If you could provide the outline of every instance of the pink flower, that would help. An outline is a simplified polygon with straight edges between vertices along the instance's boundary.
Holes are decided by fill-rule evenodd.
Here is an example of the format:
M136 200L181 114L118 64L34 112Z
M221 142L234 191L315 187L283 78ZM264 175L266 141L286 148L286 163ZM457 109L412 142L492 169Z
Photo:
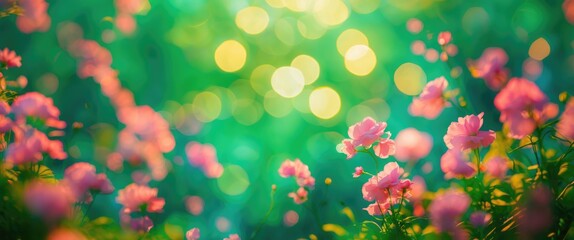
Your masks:
M565 109L560 118L560 120L556 126L557 131L560 136L572 141L573 139L574 141L574 97L567 102Z
M144 210L148 212L161 212L165 203L165 199L157 197L158 190L155 188L151 188L147 186L138 185L133 183L118 191L118 196L116 199L117 202L123 205L124 209L130 212L137 212L141 210Z
M427 83L419 97L414 98L408 109L410 114L414 116L420 116L424 117L428 119L435 119L442 111L446 107L450 106L450 105L444 96L446 88L448 87L448 83L444 77L440 77L436 79Z
M490 159L490 160L485 163L486 170L486 174L487 174L495 178L503 179L506 175L508 168L507 159L503 157L499 157L497 156Z
M46 121L46 125L50 127L60 128L61 129L65 127L66 123L59 120L60 112L58 108L54 106L53 100L37 92L30 92L20 96L16 98L12 105L12 112L15 116L17 122L25 122L26 117L35 117L43 119Z
M495 132L491 130L487 131L480 131L480 129L483 124L483 117L484 113L480 113L478 116L474 115L468 115L463 118L459 117L457 122L452 122L448 128L447 133L444 137L444 142L449 149L455 149L463 151L467 149L476 149L480 147L486 147L494 141L496 136Z
M384 131L387 126L387 122L376 122L373 118L367 117L362 120L362 121L351 126L348 131L348 134L351 139L354 146L362 146L368 148L384 134Z
M436 228L438 232L447 232L453 234L461 230L457 225L459 224L460 218L467 210L470 205L471 201L470 197L466 193L451 189L442 194L438 195L431 203L429 206L429 212L432 225Z
M67 186L60 184L55 184L39 181L35 181L26 186L24 193L24 198L26 205L31 213L38 215L49 221L55 221L67 217L71 215L74 201L74 196Z
M395 204L399 203L401 198L410 198L411 194L410 194L412 183L410 180L399 179L404 171L396 162L390 162L385 165L384 170L371 178L363 185L362 190L363 198L368 201L375 201L376 203L383 204L388 202L388 204ZM364 210L376 213L377 209L374 209L370 206Z
M347 155L347 160L350 159L355 156L357 152L354 144L353 144L351 139L344 139L341 143L337 145L337 151L341 153L343 153Z
M504 67L508 61L508 57L506 53L503 49L499 48L486 48L478 60L468 62L469 69L473 77L478 78L483 78L485 81L488 87L494 90L499 90L505 85L508 80L508 70Z
M199 240L200 238L200 230L197 228L192 228L186 232L186 240Z
M16 23L20 31L24 33L30 33L36 31L45 32L50 28L51 20L50 16L47 13L48 5L45 0L20 0L19 3L23 10L23 14L17 17Z
M456 177L470 177L475 174L475 170L471 164L468 160L468 158L465 153L458 150L448 150L441 158L441 169L445 174L445 179L450 179Z
M144 216L142 217L131 218L130 221L130 228L138 232L142 232L144 233L149 232L154 225L152 220L147 216Z
M96 170L93 165L85 162L80 162L72 165L65 170L64 179L65 182L70 188L74 193L76 199L80 201L86 199L91 199L91 195L89 191L95 191L100 192L104 194L109 194L115 189L105 174L96 174Z
M359 166L355 168L355 172L353 173L353 177L356 178L357 178L363 174L364 172L363 167L361 166Z
M12 126L12 120L7 116L11 111L11 107L6 102L2 101L0 101L0 133L4 133L8 131L9 131Z
M0 68L4 67L8 68L15 67L19 67L22 65L21 62L21 57L17 55L14 51L12 51L7 48L3 49L5 50L0 51Z
M34 163L43 160L43 153L47 153L51 158L61 160L65 159L67 155L63 150L63 144L59 141L53 140L49 140L45 134L35 129L28 127L24 127L22 128L18 127L14 129L15 141L7 147L5 155L6 162L14 165L18 165L26 163Z
M301 187L295 192L292 192L288 194L288 197L292 198L296 204L301 204L307 201L308 197L308 191L305 190L305 188Z
M491 214L483 211L478 211L471 214L469 220L472 225L476 228L480 228L488 226L489 222L490 223L492 216Z
M230 234L228 238L224 238L223 240L241 240L238 234Z
M191 142L186 145L186 154L189 161L191 165L201 168L207 177L213 178L217 178L221 176L223 172L223 168L217 159L217 154L215 148L210 144L201 144L197 142Z
M367 208L364 208L362 209L367 211L369 215L374 216L378 216L386 214L388 212L389 212L390 207L390 203L387 201L388 202L380 203L376 202L369 205L368 206Z
M543 124L549 119L555 117L558 113L558 108L556 104L550 103L544 93L539 89L537 85L527 79L519 78L512 78L509 82L499 93L494 100L495 107L501 112L500 120L505 126L509 128L509 137L520 139L527 135L532 134L537 127Z
M303 163L298 159L292 161L288 159L283 162L278 170L280 176L284 178L291 177L295 177L297 182L300 187L314 187L315 183L315 179L311 175L311 173L308 166Z
M384 138L379 141L373 148L375 155L381 158L385 159L392 155L394 155L396 151L396 146L394 141L390 139L386 138Z
M445 31L447 32L440 32L438 35L438 41L439 45L443 46L447 44L452 40L452 36L451 32Z
M404 161L410 160L415 161L425 157L429 154L432 148L433 142L432 137L427 133L419 131L413 128L408 128L399 132L395 140L396 144L396 152L394 156L397 160Z

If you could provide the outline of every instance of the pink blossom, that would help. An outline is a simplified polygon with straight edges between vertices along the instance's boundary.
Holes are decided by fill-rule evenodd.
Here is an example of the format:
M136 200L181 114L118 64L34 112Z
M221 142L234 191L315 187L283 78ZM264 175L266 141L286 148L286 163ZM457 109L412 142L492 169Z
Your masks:
M419 97L413 99L413 101L409 107L409 113L414 116L420 116L424 117L428 119L435 119L442 111L446 107L450 106L444 95L445 91L448 86L448 83L444 77L440 77L436 79L427 83Z
M137 212L141 210L145 206L145 211L150 212L161 212L165 203L165 199L156 197L158 192L157 188L151 188L147 186L138 185L133 183L120 190L119 191L116 200L118 203L122 204L125 209L130 212Z
M558 132L559 136L563 137L569 140L574 140L574 97L567 102L567 103L564 111L560 117L560 120L556 126L557 134Z
M468 115L464 117L459 117L457 122L452 122L448 128L447 133L444 137L444 142L449 149L457 149L463 151L467 149L476 149L480 147L487 147L494 141L496 136L495 132L491 130L487 131L479 131L483 124L483 117L484 113L480 113L479 115Z
M364 172L363 167L361 166L359 166L355 168L355 172L353 173L353 177L356 178L357 178L363 174Z
M299 188L296 192L292 192L288 194L288 197L292 198L296 204L301 204L307 201L308 197L308 191L303 187L299 187Z
M38 215L49 221L58 220L67 217L71 215L74 201L74 198L73 194L67 186L60 184L56 184L39 181L35 181L26 186L24 193L24 198L26 205L31 213Z
M19 30L25 33L30 33L36 31L42 32L46 32L50 28L51 20L50 16L47 13L48 5L45 0L20 0L19 3L23 10L23 14L19 16L16 21L16 25L18 26Z
M509 137L520 139L527 135L532 134L537 127L543 124L549 119L555 117L558 113L558 109L557 105L549 102L545 94L540 90L536 84L526 79L520 78L512 78L509 82L499 93L494 100L495 107L501 112L500 120L505 126L509 128Z
M64 182L68 185L73 192L77 200L83 200L84 196L87 199L91 199L91 195L89 191L96 191L105 194L110 194L115 189L105 174L96 174L96 170L93 165L85 162L80 162L72 165L65 170L64 178Z
M196 228L192 228L186 232L186 240L199 240L200 238L200 229Z
M21 62L21 57L17 55L14 51L12 51L7 48L3 49L5 50L0 51L0 67L4 67L8 68L15 67L19 67L22 65Z
M337 151L341 153L343 153L347 155L347 160L350 159L356 155L357 151L354 144L353 144L351 139L344 139L341 143L337 145Z
M351 139L354 146L360 146L368 148L384 134L385 129L387 126L387 122L376 122L372 117L366 117L360 122L353 125L349 127L348 134Z
M238 234L230 234L228 238L224 238L223 240L241 240Z
M390 207L390 203L387 201L388 202L380 203L376 202L371 204L366 207L368 208L364 208L362 209L367 211L369 215L374 216L378 216L386 214L388 212L389 212Z
M384 139L380 139L380 140L373 148L375 155L381 158L385 159L392 155L394 155L396 151L396 146L395 141L392 140L387 138L382 138Z
M508 170L507 158L497 156L492 158L485 163L486 173L487 174L491 176L496 178L503 179L506 175L506 174Z
M439 45L443 46L447 44L452 40L452 36L451 32L445 31L447 32L440 32L438 35L438 41Z
M126 130L136 134L141 139L157 146L160 151L165 152L170 152L175 146L175 140L170 130L169 123L158 113L148 106L138 106L136 107L130 107L122 108L118 113L119 120L126 125Z
M37 117L45 120L47 126L52 127L63 129L67 124L64 122L59 120L60 110L54 106L53 100L37 92L30 92L20 96L16 98L12 105L12 112L16 116L16 121L20 122L24 122L26 119L26 117Z
M191 142L186 145L186 154L189 161L191 165L201 168L207 177L214 178L220 177L223 172L223 168L217 159L216 149L210 144L201 144L197 142Z
M278 171L280 176L284 178L291 177L295 177L297 182L300 187L314 187L315 183L315 179L311 175L311 173L308 166L306 165L298 159L296 159L293 161L286 159L281 165Z
M457 226L460 220L460 218L467 210L470 205L471 201L470 197L466 193L451 189L439 195L433 200L429 206L429 212L432 225L436 228L438 232L447 232L453 234L455 237L460 234L461 229Z
M469 69L473 77L478 78L483 78L485 81L488 87L494 90L499 90L505 85L508 80L508 70L504 67L508 61L508 56L504 50L500 48L486 48L478 60L468 62Z
M427 133L419 131L413 128L408 128L399 132L395 139L396 145L396 152L394 156L397 160L404 161L410 160L415 161L425 157L429 154L432 148L433 142L432 137Z
M362 190L363 198L368 201L374 201L379 204L395 204L399 203L401 198L410 198L411 194L412 182L408 180L399 179L404 171L396 162L390 162L385 165L384 170L380 172L375 176L372 177L363 185ZM368 212L377 214L382 212L373 207L376 205L365 208Z
M469 220L472 225L476 228L480 228L488 226L492 218L492 215L489 213L482 211L478 211L471 214Z
M474 169L472 165L469 161L466 153L462 152L458 150L448 150L441 158L440 166L441 164L441 169L445 174L445 178L449 179L457 177L470 177L474 175L476 170Z
M43 153L47 153L51 158L61 160L65 159L67 155L63 150L63 144L59 141L51 140L43 133L35 129L28 127L14 128L15 141L7 147L5 155L6 162L14 165L18 165L26 163L34 163L43 160Z

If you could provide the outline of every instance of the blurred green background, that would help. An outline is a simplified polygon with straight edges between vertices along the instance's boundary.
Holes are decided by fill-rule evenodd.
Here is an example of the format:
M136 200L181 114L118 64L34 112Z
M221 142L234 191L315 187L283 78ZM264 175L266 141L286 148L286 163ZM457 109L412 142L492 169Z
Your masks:
M123 86L134 92L137 105L151 105L169 121L177 142L176 149L166 156L173 167L164 181L150 183L167 202L164 213L156 216L156 226L170 236L179 236L192 227L199 227L207 239L238 233L247 239L265 215L270 203L271 184L276 184L275 207L260 234L266 239L280 236L287 239L305 237L312 233L325 237L331 236L320 232L308 208L293 203L286 195L297 188L294 180L280 178L276 170L284 159L299 158L309 166L318 183L310 195L310 203L318 209L321 223L335 223L348 226L351 222L340 212L344 205L352 208L359 220L368 218L360 189L365 179L352 179L351 174L356 165L373 170L372 161L361 156L348 161L334 147L346 136L348 127L367 115L389 123L388 129L395 135L404 128L413 127L432 134L435 144L432 153L413 167L411 175L423 175L432 191L447 185L437 162L446 148L441 140L449 123L456 120L458 113L452 108L433 121L410 116L406 110L414 95L418 94L426 82L441 76L446 76L453 89L465 85L477 113L485 112L485 128L501 130L492 102L496 93L486 87L483 80L471 78L466 66L467 60L479 58L485 47L501 47L508 53L511 76L529 76L556 102L558 93L572 90L574 29L565 19L561 1L525 0L461 0L443 1L421 0L252 0L150 0L135 16L138 28L131 34L123 34L114 24L116 10L113 1L92 0L72 1L48 0L52 26L46 33L21 34L15 26L15 16L0 19L0 47L15 50L22 58L23 67L6 72L8 80L24 75L30 79L25 91L38 91L54 98L65 122L82 122L85 127L63 138L71 158L62 164L69 165L76 161L100 162L101 171L106 171L118 190L132 182L130 168L118 173L104 169L106 155L115 148L117 132L123 127L117 121L113 107L93 79L80 79L76 74L76 60L61 46L59 35L66 24L77 23L83 30L84 38L96 40L111 52ZM184 146L191 141L213 144L226 171L220 179L209 179L186 161ZM446 62L411 53L411 43L421 40L429 48L441 52L435 36L441 31L450 31L459 53ZM120 207L112 196L99 196L90 214L94 217L105 215L117 220ZM185 202L186 196L200 196L205 202L204 210L198 217L187 212ZM545 55L538 63L542 72L533 76L526 74L531 47ZM299 222L291 227L284 226L283 215L291 209L299 214ZM406 23L413 18L419 19L424 25L420 33L408 32ZM422 173L424 164L433 168L429 173ZM323 182L329 176L333 182L328 188ZM272 81L274 72L278 79L274 87ZM532 45L540 37L542 45Z

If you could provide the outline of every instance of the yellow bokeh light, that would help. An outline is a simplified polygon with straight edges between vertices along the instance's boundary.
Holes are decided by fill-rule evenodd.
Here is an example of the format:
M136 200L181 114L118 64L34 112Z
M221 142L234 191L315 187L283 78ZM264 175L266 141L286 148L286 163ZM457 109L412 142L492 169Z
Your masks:
M252 6L243 9L238 12L235 19L235 22L238 27L247 33L253 35L258 34L264 31L268 25L269 21L269 16L265 10L261 8Z
M219 116L221 112L221 101L219 97L215 94L211 92L205 91L207 92L202 92L196 95L193 101L192 110L195 116L199 121L204 122L211 122Z
M247 54L245 49L243 45L235 40L227 40L219 45L216 50L214 55L217 66L222 70L226 72L235 72L241 69L244 65L246 61Z
M336 43L338 52L343 56L344 56L347 51L353 46L358 45L364 45L368 46L369 44L368 38L360 31L355 29L348 29L344 31L339 35L339 36Z
M408 62L399 66L395 72L394 76L394 80L395 84L400 91L405 94L410 95L416 95L420 93L424 87L427 80L425 72L423 71L421 67L413 63L408 63Z
M312 57L307 55L299 55L291 62L291 66L296 68L299 69L302 73L304 77L305 85L308 85L314 82L318 79L320 72L320 66L318 62Z
M534 41L531 45L529 49L529 56L533 59L540 61L547 57L550 53L550 46L548 42L543 38L538 38L538 39Z
M290 10L296 12L303 12L307 10L312 6L310 5L314 2L307 0L282 0L283 3L285 7L286 7Z
M289 114L292 110L293 108L292 104L290 100L282 97L273 91L270 91L265 95L264 100L264 107L267 112L274 117L280 118L285 116Z
M247 173L244 169L237 165L228 165L224 167L223 174L217 180L217 184L220 190L224 193L228 195L234 196L239 195L245 192L245 190L249 187L250 183Z
M319 87L311 92L309 99L309 107L312 113L317 117L323 119L329 119L335 116L339 111L341 107L341 101L339 95L336 91L331 88L327 87Z
M264 112L263 108L260 103L251 99L241 99L236 102L236 105L232 113L235 120L241 124L248 126L257 123L261 118Z
M271 91L271 77L276 69L276 68L271 65L267 64L265 64L257 67L253 70L251 74L250 81L251 86L259 95L264 96L270 89Z
M377 61L375 53L366 45L355 45L348 50L345 54L345 66L349 72L355 75L360 76L365 76L372 72L376 65Z
M314 11L314 16L317 20L317 21L326 26L335 26L340 24L344 22L349 16L349 10L345 4L345 3L340 0L317 0L313 9Z
M317 22L313 16L307 15L305 15L298 18L297 23L297 27L301 35L305 38L312 40L318 39L324 35L327 29L319 23Z
M288 19L280 19L275 22L274 29L275 34L280 41L287 45L291 46L295 45L297 38L295 34L296 30L295 31L294 26L296 24L291 24L289 17Z
M358 13L363 14L367 14L372 12L376 10L379 6L381 2L380 0L350 0L350 3L353 10Z
M283 97L287 98L291 98L295 97L300 94L304 87L305 83L304 76L302 72L298 69L293 67L280 67L274 72L271 79L271 83L273 90Z
M284 5L283 0L265 0L268 5L274 8L282 8L286 6Z

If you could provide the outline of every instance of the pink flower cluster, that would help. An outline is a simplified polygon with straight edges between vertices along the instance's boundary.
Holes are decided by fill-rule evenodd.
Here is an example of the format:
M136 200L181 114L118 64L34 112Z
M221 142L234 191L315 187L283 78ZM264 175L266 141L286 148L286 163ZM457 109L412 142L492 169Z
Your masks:
M201 168L207 177L212 178L217 178L221 176L223 172L223 166L218 162L216 150L211 144L203 144L196 142L190 142L186 145L186 149L185 149L187 157L191 165Z
M135 217L130 216L134 212L139 212L144 214L161 212L165 204L165 199L157 197L158 190L156 188L152 188L142 185L138 185L133 183L120 190L119 191L116 201L124 206L120 211L120 218L123 224L130 226L134 230L140 232L147 232L154 226L152 220L146 215L139 215Z
M428 119L434 119L439 116L445 107L449 107L450 103L446 100L445 92L448 86L447 80L443 76L436 79L427 83L419 97L414 98L408 109L410 114L414 116L420 116L424 117Z
M461 216L466 212L470 205L471 199L466 193L451 189L439 195L433 200L429 206L429 212L432 225L436 228L438 232L447 232L455 239L468 239L468 233L458 226Z
M348 131L349 139L344 139L337 147L338 151L347 155L348 160L356 155L358 148L369 149L374 144L373 150L378 157L383 158L387 158L395 153L395 142L390 139L390 132L384 132L387 126L387 122L378 122L370 117L366 117L362 121L351 126Z
M0 51L0 68L4 67L7 68L19 67L22 65L21 62L21 57L17 55L14 51L12 51L7 48L3 49L5 50ZM1 75L0 75L1 78L3 76Z
M550 102L544 93L540 90L536 84L526 79L520 78L513 78L508 83L498 94L494 100L495 107L501 112L500 120L509 130L509 137L520 139L533 133L535 129L558 114L558 106Z
M288 196L292 198L296 204L301 204L307 200L308 192L305 188L310 188L312 189L315 185L315 178L311 176L311 173L308 166L303 163L298 159L292 161L288 159L283 162L278 170L280 176L284 178L294 177L299 187L297 191L289 193Z
M96 193L109 194L113 192L114 188L110 181L104 173L96 174L95 166L85 162L80 162L72 165L65 170L63 182L68 186L74 194L76 201L81 201L89 203L93 200L92 193Z
M20 31L24 33L30 33L35 31L46 32L50 28L51 20L50 16L47 14L48 6L45 0L19 0L19 5L23 10L23 14L17 17L16 24Z
M484 113L480 113L479 115L468 115L464 117L459 117L457 122L452 122L448 128L447 133L444 137L444 142L448 148L462 151L470 149L476 149L480 147L487 147L494 141L496 136L495 132L491 130L487 131L479 131L483 124L483 117Z
M390 162L385 165L384 170L371 178L362 186L362 190L363 198L368 201L375 201L371 204L366 209L370 215L383 215L389 210L392 205L400 203L401 199L406 199L410 198L410 194L412 183L409 179L400 179L404 171L396 162Z
M117 15L115 21L116 27L123 33L127 35L131 35L135 31L136 27L136 23L133 15L139 12L144 6L147 0L115 0L115 4L117 12Z
M485 80L487 86L494 90L498 90L505 86L508 80L509 71L504 67L508 61L508 56L504 50L500 48L486 48L478 60L468 62L469 69L473 77L477 78L481 78Z

